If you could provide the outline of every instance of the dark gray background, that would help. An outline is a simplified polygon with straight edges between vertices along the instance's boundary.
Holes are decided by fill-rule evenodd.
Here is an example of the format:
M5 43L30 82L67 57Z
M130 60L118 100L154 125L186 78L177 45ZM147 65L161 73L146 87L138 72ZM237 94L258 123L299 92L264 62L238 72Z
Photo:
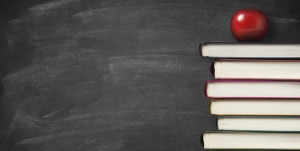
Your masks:
M210 41L234 41L229 30L229 24L231 16L236 10L243 8L254 8L262 10L268 15L270 22L270 30L265 42L279 43L293 43L300 42L300 3L296 1L280 0L257 1L217 0L104 0L62 0L58 1L26 0L1 1L0 60L1 95L0 108L0 150L13 151L138 151L146 150L151 151L164 150L175 151L190 151L203 150L199 144L199 136L202 131L215 130L215 117L210 116L208 110L208 100L204 98L203 88L205 80L210 79L209 67L211 60L199 57L198 43Z

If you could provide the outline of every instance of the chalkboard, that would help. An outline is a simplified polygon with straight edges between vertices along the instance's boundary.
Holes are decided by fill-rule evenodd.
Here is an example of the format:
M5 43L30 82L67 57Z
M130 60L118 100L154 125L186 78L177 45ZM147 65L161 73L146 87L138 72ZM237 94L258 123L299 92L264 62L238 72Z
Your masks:
M205 97L203 91L205 80L213 79L208 70L212 59L203 58L199 56L198 47L200 43L210 41L228 42L233 41L229 28L229 22L232 15L236 10L243 8L251 8L260 9L268 15L270 23L270 30L265 42L276 43L300 43L300 3L292 0L245 0L241 1L231 0L222 1L218 0L101 0L58 0L54 1L28 0L22 1L15 0L3 2L1 14L0 45L0 96L0 150L13 151L139 151L146 150L177 151L194 151L203 150L199 143L199 136L203 131L216 130L216 119L208 113L208 101Z

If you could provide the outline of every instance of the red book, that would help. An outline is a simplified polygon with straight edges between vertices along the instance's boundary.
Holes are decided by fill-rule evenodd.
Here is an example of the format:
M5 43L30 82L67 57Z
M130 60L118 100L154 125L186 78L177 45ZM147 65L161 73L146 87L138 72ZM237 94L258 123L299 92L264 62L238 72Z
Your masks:
M217 79L274 79L281 80L279 79L286 80L299 80L300 78L300 60L260 60L238 59L234 60L232 59L222 59L224 60L220 60L214 61L211 65L211 72L213 76Z
M300 80L214 80L212 81L206 81L205 88L205 94L207 98L271 98L278 99L276 98L285 99L300 99Z

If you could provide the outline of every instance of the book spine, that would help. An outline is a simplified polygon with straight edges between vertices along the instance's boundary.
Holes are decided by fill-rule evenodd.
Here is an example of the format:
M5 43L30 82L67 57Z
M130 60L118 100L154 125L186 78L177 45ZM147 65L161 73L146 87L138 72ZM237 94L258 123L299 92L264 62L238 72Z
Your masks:
M204 88L204 94L206 98L208 98L207 91L207 87L210 81L211 80L207 80L205 83Z
M205 43L200 43L199 46L199 52L200 56L202 56L203 58L202 52L202 48L204 44Z
M208 43L206 42L202 43L200 43L199 46L199 52L200 56L204 57L206 56L203 56L203 47Z
M215 78L215 65L216 61L213 61L210 66L210 71L211 75Z
M223 118L220 116L219 115L216 119L216 126L218 130L220 130L219 125L219 119Z
M199 140L201 146L204 147L204 144L203 133L201 133Z

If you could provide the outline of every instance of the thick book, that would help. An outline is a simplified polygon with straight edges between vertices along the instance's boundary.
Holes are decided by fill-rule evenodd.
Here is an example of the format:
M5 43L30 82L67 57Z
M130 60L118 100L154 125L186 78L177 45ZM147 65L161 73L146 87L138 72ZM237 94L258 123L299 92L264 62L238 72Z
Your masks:
M235 131L259 131L286 132L300 132L300 117L278 117L273 116L269 117L261 116L237 116L229 117L231 116L226 116L224 117L218 117L217 122L217 124L218 130Z
M207 132L203 133L200 139L200 142L206 150L209 149L262 149L283 150L300 150L300 133L275 133L265 132L267 133L261 132L228 132L221 131L217 132Z
M222 58L300 58L300 44L277 44L255 43L217 43L209 42L211 43L206 43L200 44L199 49L200 53L203 57Z
M300 116L300 99L214 99L209 101L209 107L210 113L213 115L224 116Z
M300 80L300 60L267 60L235 59L225 59L221 60L218 60L213 62L211 68L211 72L217 80L218 79L267 79Z
M206 81L205 88L204 87L206 97L211 98L300 98L300 80L215 80L211 81Z

